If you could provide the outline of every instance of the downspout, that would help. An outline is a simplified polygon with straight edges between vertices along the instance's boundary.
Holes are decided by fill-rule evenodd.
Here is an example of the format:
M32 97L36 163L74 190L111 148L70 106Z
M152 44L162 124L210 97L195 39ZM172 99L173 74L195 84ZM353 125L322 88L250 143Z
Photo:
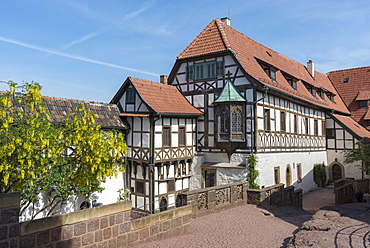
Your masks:
M149 200L150 204L150 210L154 215L155 209L155 192L154 194L155 188L155 157L154 159L155 153L155 122L161 119L161 115L159 115L159 117L155 119L151 122L150 133L150 159L149 163L150 177L150 181L149 192L150 196Z
M256 124L255 124L256 122L254 114L255 113L255 109L254 108L252 112L253 122L253 130L252 128L253 132L252 131L253 135L251 147L251 151L252 155L254 153L255 143L256 136L255 135L255 128ZM269 87L265 85L264 87L263 85L263 96L259 99L251 103L252 107L254 105L258 102L266 98L267 97L267 93L269 89Z

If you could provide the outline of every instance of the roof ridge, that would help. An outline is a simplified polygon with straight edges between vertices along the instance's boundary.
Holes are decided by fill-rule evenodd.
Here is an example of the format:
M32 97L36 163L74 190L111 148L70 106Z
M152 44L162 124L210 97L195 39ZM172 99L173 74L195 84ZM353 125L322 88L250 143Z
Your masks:
M347 71L355 70L360 69L369 68L370 70L370 66L363 66L361 67L356 67L343 69L331 71L330 70L327 74L334 72Z
M158 82L156 82L149 80L138 78L134 77L130 77L128 78L132 79L146 83L150 83L153 84L160 86L174 87L177 88L176 86L171 85Z
M227 36L225 32L222 24L224 24L224 22L223 22L217 18L215 20L216 26L221 36L222 42L223 40L224 45L228 50L231 49L231 46L228 40Z
M222 22L217 18L215 18L201 31L195 39L193 39L191 43L177 56L177 59L181 58L183 54L187 52L204 34L205 32L209 30L212 25L216 25L217 30L218 29L221 39L222 39L226 49L228 49L227 45L226 45L223 37L227 35L225 33L224 36L221 34L219 26L217 22L219 21ZM230 45L228 42L228 41L226 42Z

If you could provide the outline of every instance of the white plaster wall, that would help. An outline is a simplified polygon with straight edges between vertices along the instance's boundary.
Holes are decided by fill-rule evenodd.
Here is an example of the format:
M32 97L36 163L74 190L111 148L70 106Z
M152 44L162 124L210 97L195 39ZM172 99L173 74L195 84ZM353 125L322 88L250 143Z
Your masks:
M314 164L318 163L322 163L327 161L326 151L319 151L317 152L307 152L285 153L267 153L265 154L261 153L257 154L257 165L256 167L259 172L259 176L256 181L261 186L267 187L275 184L274 179L274 167L280 166L280 182L286 184L286 168L289 163L292 173L292 184L298 189L302 189L304 194L312 190L317 189L313 179L313 168ZM297 182L297 169L296 164L301 162L302 174L302 182L300 183Z
M192 190L200 189L202 187L202 183L201 164L205 162L205 158L204 154L200 153L199 153L194 156L193 164L192 162L191 167L192 174L190 178L190 183L189 188L190 192Z
M183 189L182 186L182 179L177 179L175 182L175 191L178 191Z
M329 165L334 162L337 162L343 165L344 167L344 174L345 178L349 178L360 179L362 178L362 173L361 168L355 165L359 163L345 164L344 161L344 155L343 150L336 150L338 151L332 150L327 150L327 157L328 165ZM329 177L329 171L328 169L327 173L328 179Z
M94 200L96 200L96 203L100 203L104 205L111 204L117 202L118 195L117 191L121 188L124 188L124 173L120 172L117 177L108 178L105 183L102 183L101 187L106 188L100 193L93 193L90 198L90 204ZM84 196L75 197L77 196L71 196L65 204L56 207L53 212L57 212L60 214L72 212L79 210L81 203L86 200ZM35 204L34 212L43 208L47 202L47 197L43 193L39 195L39 202ZM24 212L19 218L21 222L23 222L31 219L33 206L31 204ZM35 219L43 218L46 217L47 213L50 209L46 209L46 210L37 215Z
M216 178L217 182L217 185L223 185L233 183L235 182L246 181L247 177L247 168L243 169L239 169L221 168L217 168L217 174Z

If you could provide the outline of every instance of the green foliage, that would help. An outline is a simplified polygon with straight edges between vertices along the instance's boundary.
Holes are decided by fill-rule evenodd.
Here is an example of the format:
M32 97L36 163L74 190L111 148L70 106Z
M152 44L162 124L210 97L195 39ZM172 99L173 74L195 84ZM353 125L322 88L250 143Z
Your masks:
M95 122L94 115L90 113L87 107L82 105L77 107L74 113L70 113L61 122L53 123L46 108L43 104L43 100L40 93L41 86L35 83L24 84L22 95L15 95L16 84L9 83L10 90L0 96L0 193L21 191L21 198L22 212L29 206L39 201L40 193L45 193L48 199L48 204L42 209L32 213L32 218L44 210L48 211L47 215L51 215L56 206L66 201L68 197L82 195L87 197L94 192L101 192L101 183L105 181L107 177L116 176L119 171L124 171L123 156L127 150L122 133L111 131L103 131Z
M320 187L325 187L326 183L326 170L323 164L314 164L314 180L316 184Z
M345 150L344 153L345 160L343 161L346 163L357 163L356 165L358 166L364 171L368 174L370 174L370 144L368 143L363 139L359 141L356 144L355 148L350 150Z
M119 195L117 199L118 202L122 201L126 201L130 200L130 197L131 191L128 189L125 190L122 188L117 191L119 194Z
M256 169L257 160L255 155L253 154L251 154L248 158L248 167L249 165L248 171L248 175L247 180L249 183L249 188L254 189L259 189L260 187L255 181L259 174L259 173Z

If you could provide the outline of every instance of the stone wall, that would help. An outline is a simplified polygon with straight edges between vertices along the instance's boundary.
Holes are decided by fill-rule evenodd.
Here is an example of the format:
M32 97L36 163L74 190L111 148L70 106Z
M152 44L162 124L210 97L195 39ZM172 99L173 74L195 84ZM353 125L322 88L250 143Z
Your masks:
M363 193L368 192L370 193L370 179L366 178L367 179L350 180L352 179L342 179L335 182L334 181L335 202L336 205L340 204L349 203L353 203L357 202L355 195L360 189Z
M277 184L272 186L261 189L248 189L248 203L264 207L275 206L289 206L302 207L302 189L296 190L295 191L294 186L289 186L291 187L284 188L284 184L280 183L282 184Z
M0 248L17 247L19 243L20 229L19 219L20 205L20 193L10 193L8 194L0 194Z
M183 193L185 200L186 204L192 207L193 212L193 216L200 215L240 205L247 204L247 190L249 185L248 182L239 182L230 184L200 189Z
M0 195L0 248L5 248L18 247L22 248L47 247L53 248L64 247L126 247L134 243L138 243L156 239L165 238L177 234L187 232L191 214L191 206L185 206L134 220L130 220L131 208L131 201L117 203L98 207L26 222L19 223L19 193L12 194Z

